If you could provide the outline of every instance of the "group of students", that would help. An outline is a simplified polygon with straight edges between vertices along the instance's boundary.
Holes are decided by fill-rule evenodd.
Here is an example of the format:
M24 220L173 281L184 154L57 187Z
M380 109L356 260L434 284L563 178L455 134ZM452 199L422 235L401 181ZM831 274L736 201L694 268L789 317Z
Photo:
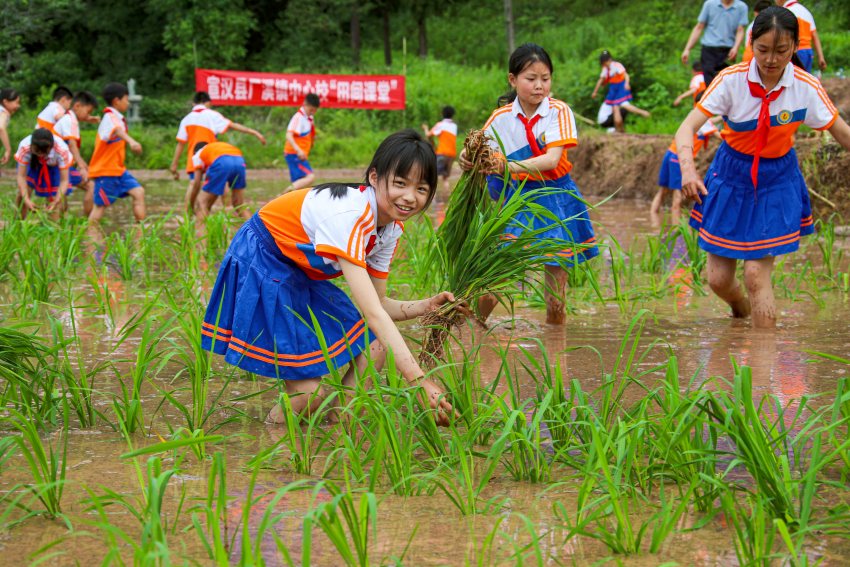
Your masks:
M201 328L203 348L222 355L227 362L259 375L283 379L293 412L315 412L328 394L320 378L349 363L342 385L353 388L370 364L379 369L390 351L402 377L424 397L438 424L448 424L455 412L441 387L425 375L394 323L424 315L454 300L449 291L416 301L397 301L386 296L386 280L405 222L426 209L435 196L438 180L438 158L432 145L412 129L391 134L379 146L361 181L294 188L264 205L238 230L220 266ZM771 5L760 12L751 28L752 60L725 68L704 90L697 84L694 106L679 128L667 161L678 160L683 196L697 201L689 220L699 235L699 246L708 253L707 274L710 288L729 305L734 317L752 316L754 327L774 327L777 317L770 277L774 257L797 250L801 237L814 230L808 194L793 148L794 134L801 124L830 132L837 142L850 150L850 130L816 78L792 62L799 44L800 27L793 11ZM600 254L582 193L572 180L568 151L579 143L573 112L565 102L550 97L554 64L542 46L528 43L517 48L509 58L507 78L511 89L483 127L503 160L487 173L491 195L503 198L538 187L557 188L537 200L557 221L541 217L525 218L507 230L546 229L540 236L565 242L564 251L545 268L547 323L564 324L566 271ZM705 135L704 124L714 117L723 117L723 140L704 179L698 176L693 158ZM294 134L314 133L309 109L302 108L294 120L293 145L303 149ZM209 141L191 166L211 171L217 160L202 153L220 142ZM175 176L182 142L199 154L188 122L171 166ZM443 123L425 133L438 137L446 129L451 130L451 109L445 110ZM734 277L738 259L744 261L745 292ZM486 319L496 302L484 300L477 308L479 316ZM268 421L279 422L286 418L279 403L270 411ZM193 113L194 127L207 110L201 101ZM343 276L351 296L328 281ZM222 119L209 130L222 132L234 125ZM463 151L457 158L462 170L473 167ZM296 159L303 162L307 156L295 150ZM616 66L607 76L622 74Z

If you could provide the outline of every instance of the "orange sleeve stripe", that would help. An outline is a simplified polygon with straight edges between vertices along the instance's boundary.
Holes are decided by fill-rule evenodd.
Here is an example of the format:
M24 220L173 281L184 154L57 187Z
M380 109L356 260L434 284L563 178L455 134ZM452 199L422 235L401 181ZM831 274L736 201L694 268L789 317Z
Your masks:
M487 129L494 122L495 118L512 110L512 104L508 104L496 110L487 121L482 129Z
M702 104L701 102L697 102L695 107L708 117L711 118L714 114L706 109Z
M389 272L383 272L375 269L371 267L367 266L367 271L370 275L379 279L388 279Z
M356 224L352 232L352 236L356 235L355 245L354 248L349 247L348 253L353 256L359 258L362 256L365 260L364 246L364 236L370 232L374 227L374 219L370 208L368 218L363 221Z
M837 112L837 110L820 83L812 76L806 73L800 73L795 70L795 78L813 87L816 91L821 100L831 112Z
M353 248L354 243L355 239L358 235L358 227L364 220L367 216L371 214L371 207L367 205L366 209L356 222L350 234L347 246L348 253L350 253Z
M828 124L824 126L819 128L815 128L815 130L822 131L830 129L835 123L839 117L838 111L837 113L836 111L832 118Z

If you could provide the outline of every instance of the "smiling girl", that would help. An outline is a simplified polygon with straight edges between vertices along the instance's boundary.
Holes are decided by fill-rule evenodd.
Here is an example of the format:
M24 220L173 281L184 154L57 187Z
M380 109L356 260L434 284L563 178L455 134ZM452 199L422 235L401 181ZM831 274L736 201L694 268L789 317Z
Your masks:
M731 307L733 317L745 317L752 313L754 327L774 327L777 315L771 280L774 256L797 251L801 236L813 233L813 221L808 193L793 146L795 133L802 123L816 130L828 130L841 145L850 150L850 130L816 78L793 64L792 60L798 41L798 23L793 13L785 8L772 6L760 12L752 28L753 60L730 67L719 74L677 131L676 136L684 196L698 201L691 214L690 225L699 231L699 246L708 252L707 273L711 289ZM722 143L703 181L698 178L693 159L693 136L710 116L723 115L725 124ZM737 260L744 260L745 294L735 277Z
M403 130L383 140L367 169L365 185L329 184L288 192L265 205L238 231L224 258L206 311L202 332L203 348L224 355L227 362L253 373L284 380L295 413L315 412L326 396L319 379L330 372L328 365L338 368L352 361L342 381L349 388L368 363L365 348L370 348L370 358L379 369L389 349L400 372L411 386L421 386L440 425L446 425L453 409L438 386L426 378L393 321L414 319L454 299L448 291L420 301L398 301L386 297L386 282L392 257L403 231L403 222L424 210L433 200L437 182L436 157L430 145L412 130ZM340 289L326 280L344 276L354 302ZM270 411L269 421L282 422L285 416L279 404ZM314 328L314 317L321 333Z

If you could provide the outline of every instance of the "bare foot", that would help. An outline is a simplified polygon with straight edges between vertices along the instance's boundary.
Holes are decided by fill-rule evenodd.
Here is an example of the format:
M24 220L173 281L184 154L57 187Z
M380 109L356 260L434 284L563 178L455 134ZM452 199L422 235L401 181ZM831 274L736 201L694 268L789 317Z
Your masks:
M736 318L745 318L749 316L751 312L751 307L749 299L745 297L740 300L730 303L732 311L732 316Z
M266 418L265 422L271 424L281 424L286 422L283 407L279 404L275 404L269 412Z

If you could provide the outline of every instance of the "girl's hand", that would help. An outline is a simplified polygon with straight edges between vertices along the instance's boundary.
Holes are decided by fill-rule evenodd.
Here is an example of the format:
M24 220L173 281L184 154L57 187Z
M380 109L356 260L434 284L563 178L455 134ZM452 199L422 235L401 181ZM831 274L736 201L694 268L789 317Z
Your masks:
M473 166L473 163L469 161L466 157L466 152L464 148L460 154L458 158L458 163L462 170L465 171L471 170Z
M4 165L9 161L10 155L9 151L4 151L4 152L1 159L0 157L0 165Z
M428 299L428 311L433 311L437 309L441 306L447 303L451 303L455 301L455 297L450 291L444 291Z
M421 394L427 400L428 404L435 412L434 418L438 426L448 426L450 422L450 417L458 418L459 416L454 410L451 404L447 401L445 392L438 386L428 379L422 379L419 384L422 387Z
M702 204L701 196L706 196L708 192L702 180L694 173L683 173L682 186L682 191L685 197L696 201L697 203Z
M128 143L129 146L131 151L139 156L142 152L142 146L136 141L134 140Z
M595 91L591 94L591 98L594 99L597 97L597 92Z

